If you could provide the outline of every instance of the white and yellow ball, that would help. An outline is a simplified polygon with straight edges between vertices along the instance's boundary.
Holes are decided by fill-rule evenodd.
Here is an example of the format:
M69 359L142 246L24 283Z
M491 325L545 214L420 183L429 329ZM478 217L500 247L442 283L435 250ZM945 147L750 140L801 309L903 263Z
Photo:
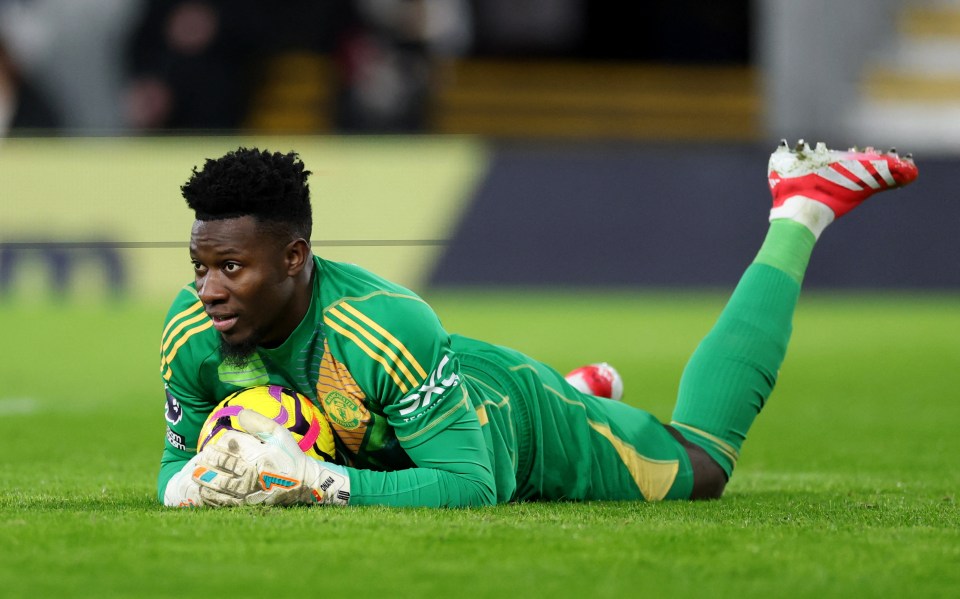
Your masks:
M214 408L202 427L199 435L198 452L221 436L226 430L235 430L244 432L237 420L237 414L246 409L251 409L275 421L289 430L305 454L316 459L330 462L334 461L335 449L333 433L329 423L321 411L306 397L290 389L277 385L264 385L244 389L228 396Z

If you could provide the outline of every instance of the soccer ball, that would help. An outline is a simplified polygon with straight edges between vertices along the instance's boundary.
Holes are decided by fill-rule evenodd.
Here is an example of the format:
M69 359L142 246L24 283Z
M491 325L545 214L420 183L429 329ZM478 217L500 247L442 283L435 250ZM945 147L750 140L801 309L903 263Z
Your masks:
M333 432L323 413L306 397L293 390L277 385L265 385L240 390L228 396L214 408L202 427L199 435L198 452L221 436L227 430L243 431L237 420L237 415L245 409L251 409L271 419L287 428L305 454L316 459L329 462L334 461L335 450Z

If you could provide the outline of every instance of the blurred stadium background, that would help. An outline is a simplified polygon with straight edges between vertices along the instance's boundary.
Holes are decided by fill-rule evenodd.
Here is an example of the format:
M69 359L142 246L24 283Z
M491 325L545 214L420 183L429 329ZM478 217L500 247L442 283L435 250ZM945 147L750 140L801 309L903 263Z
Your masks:
M292 0L275 5L249 0L0 0L0 293L4 296L139 297L164 303L189 276L185 248L191 221L177 190L195 164L243 144L298 151L313 171L318 251L331 258L354 261L420 290L446 286L508 286L681 288L731 286L756 249L765 227L765 157L780 138L898 148L916 153L923 176L879 210L868 208L839 235L826 235L808 281L810 287L956 290L960 284L955 235L960 212L949 179L960 159L960 0L680 0L638 10L588 0Z
M709 587L712 596L956 596L957 582L957 488L960 283L956 173L960 172L960 0L676 0L653 3L544 0L0 0L0 439L0 468L8 482L0 496L0 596L168 597L241 596L253 589L290 588L287 570L263 566L323 555L324 586L392 596L541 596L560 593L606 597L695 594ZM758 247L767 225L766 159L780 137L842 146L871 144L915 153L922 175L914 185L879 198L830 228L813 258L784 375L751 438L728 501L679 506L528 506L483 514L362 511L331 515L289 510L270 514L169 512L154 504L155 475L163 441L162 390L155 362L165 309L192 272L186 251L192 219L178 191L194 166L243 144L299 153L314 174L315 249L325 257L358 263L427 295L451 330L514 346L564 370L595 359L614 362L626 378L627 398L663 419L670 415L682 367ZM386 576L370 576L371 539L388 539L414 560ZM278 532L318 525L325 531L287 544Z

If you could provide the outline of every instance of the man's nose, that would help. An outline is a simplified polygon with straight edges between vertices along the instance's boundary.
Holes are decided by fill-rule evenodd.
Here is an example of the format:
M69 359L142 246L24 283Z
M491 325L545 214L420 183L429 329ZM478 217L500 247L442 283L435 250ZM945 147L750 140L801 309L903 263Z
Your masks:
M223 283L221 273L217 270L211 269L202 277L198 278L197 283L197 290L199 298L204 304L210 304L226 300L228 296L227 290Z

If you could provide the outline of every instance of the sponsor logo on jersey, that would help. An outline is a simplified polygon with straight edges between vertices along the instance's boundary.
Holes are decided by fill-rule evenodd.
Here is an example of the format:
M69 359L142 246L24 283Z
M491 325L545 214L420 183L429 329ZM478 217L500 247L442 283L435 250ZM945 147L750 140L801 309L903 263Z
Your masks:
M184 437L180 435L167 426L166 431L166 438L170 445L177 449L184 451L188 451L187 450Z
M345 429L351 430L359 427L364 417L364 409L356 400L345 395L335 390L327 393L322 399L322 403L326 414L330 420Z
M421 416L438 405L441 398L448 390L459 384L460 378L456 372L445 372L450 370L451 361L449 355L445 355L427 381L416 391L405 397L397 403L401 407L398 413L408 421ZM410 415L416 413L415 417Z
M179 423L183 415L182 408L179 402L170 392L168 386L165 385L166 403L165 417L167 422L174 425Z

